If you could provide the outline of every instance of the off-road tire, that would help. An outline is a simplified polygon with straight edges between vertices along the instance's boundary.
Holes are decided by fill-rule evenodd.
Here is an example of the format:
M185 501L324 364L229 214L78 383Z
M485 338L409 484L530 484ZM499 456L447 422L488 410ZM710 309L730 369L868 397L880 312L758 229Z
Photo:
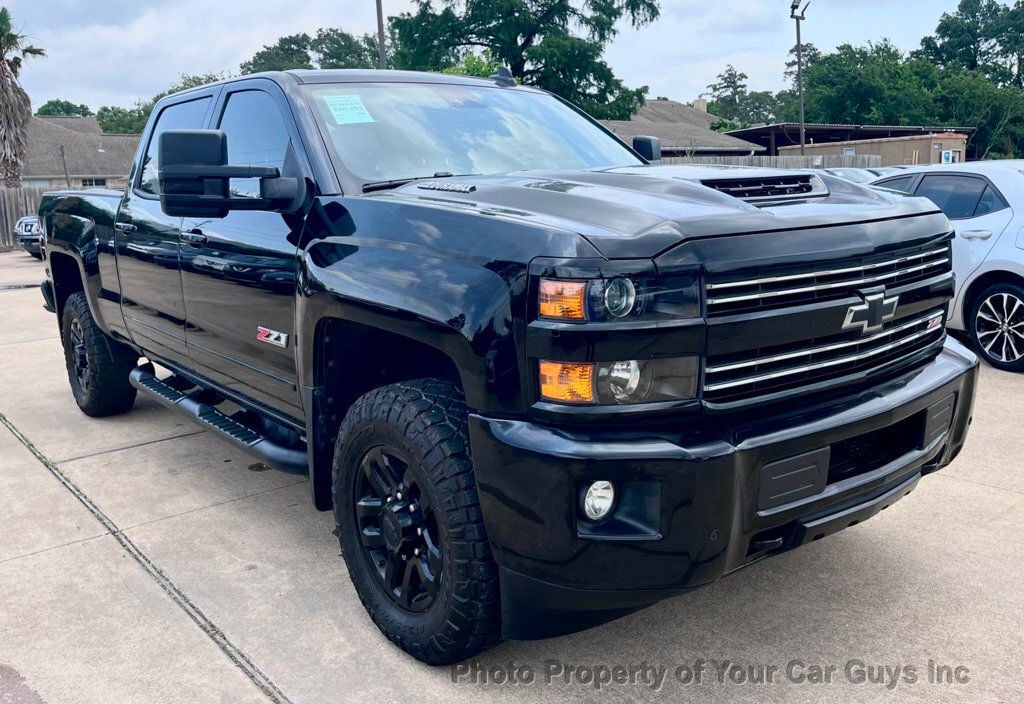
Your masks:
M1024 372L1024 288L1013 283L1001 282L990 286L972 299L966 322L972 345L982 358L995 368L1013 372ZM1005 333L999 330L1005 316L1007 328Z
M432 665L446 665L463 660L501 642L498 572L484 526L469 448L466 407L462 391L449 382L426 379L404 382L376 389L357 399L341 424L334 451L332 488L338 536L352 582L371 619L390 640L417 659ZM360 529L355 515L356 485L363 473L361 465L371 449L389 446L409 459L408 468L428 493L440 538L442 566L437 595L422 614L406 610L390 597L360 538Z
M61 337L69 380L77 405L87 416L100 417L124 413L132 407L136 397L136 389L129 383L129 373L137 365L138 357L130 348L112 339L103 333L93 318L85 294L78 292L70 295L65 303L61 323Z

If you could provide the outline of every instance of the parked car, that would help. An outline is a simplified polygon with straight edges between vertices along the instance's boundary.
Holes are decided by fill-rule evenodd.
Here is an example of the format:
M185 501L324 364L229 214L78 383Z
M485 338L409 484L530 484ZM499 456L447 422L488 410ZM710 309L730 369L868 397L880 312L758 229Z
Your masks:
M20 218L16 223L14 229L14 233L18 246L37 259L42 259L42 230L38 217L34 215Z
M140 392L279 468L309 474L314 506L334 513L344 560L361 601L383 634L414 656L435 665L460 661L505 638L547 638L607 621L870 518L959 454L969 429L978 357L946 335L942 322L953 290L948 220L934 205L808 172L651 165L661 154L656 139L637 137L630 148L566 102L500 74L491 80L397 71L292 71L236 78L165 97L153 109L126 190L47 193L39 209L47 234L46 305L57 314L71 390L80 410L94 417L126 412Z
M947 324L952 329L966 332L981 355L995 367L1012 371L1024 371L1024 161L1005 160L915 167L875 181L873 185L926 197L940 207L951 221L956 233L953 245L953 258L956 277L956 291Z
M867 168L861 168L845 167L843 168L830 168L824 169L825 172L851 182L858 183L868 183L878 178L880 174Z

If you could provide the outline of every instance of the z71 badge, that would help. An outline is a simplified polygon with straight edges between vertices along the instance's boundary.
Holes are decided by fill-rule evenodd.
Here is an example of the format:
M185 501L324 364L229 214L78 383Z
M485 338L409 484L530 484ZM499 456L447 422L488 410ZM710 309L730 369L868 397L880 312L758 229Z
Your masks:
M263 342L284 348L288 346L288 334L273 330L262 326L258 326L257 340Z

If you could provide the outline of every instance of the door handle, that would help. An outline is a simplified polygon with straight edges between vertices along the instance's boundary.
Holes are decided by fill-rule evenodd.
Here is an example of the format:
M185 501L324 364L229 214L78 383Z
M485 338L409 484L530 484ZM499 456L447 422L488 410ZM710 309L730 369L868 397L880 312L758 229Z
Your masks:
M959 233L963 239L970 240L987 240L992 236L992 232L988 230L970 230Z
M181 237L183 241L194 247L199 247L206 244L208 242L208 238L200 229L194 229L183 233L182 232Z
M115 222L114 226L115 230L126 233L136 232L136 226L129 222L119 221L120 222Z

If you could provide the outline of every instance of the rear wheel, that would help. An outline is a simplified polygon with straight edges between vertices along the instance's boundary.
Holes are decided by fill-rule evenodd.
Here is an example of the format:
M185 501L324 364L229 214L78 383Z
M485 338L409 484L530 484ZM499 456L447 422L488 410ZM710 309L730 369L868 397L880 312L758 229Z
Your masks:
M1009 371L1024 371L1024 288L1011 283L998 283L986 289L975 299L970 312L970 334L975 348L992 366Z
M500 642L497 570L483 524L469 452L465 405L461 391L447 381L419 380L387 386L364 395L353 404L341 426L335 450L333 469L334 505L339 537L349 573L361 600L374 622L389 639L419 660L438 666L460 661Z
M69 296L64 306L61 330L68 376L74 397L80 409L89 416L98 417L120 414L131 408L136 396L136 389L129 383L129 374L138 362L138 357L130 348L113 340L103 333L93 318L85 294L78 292Z

